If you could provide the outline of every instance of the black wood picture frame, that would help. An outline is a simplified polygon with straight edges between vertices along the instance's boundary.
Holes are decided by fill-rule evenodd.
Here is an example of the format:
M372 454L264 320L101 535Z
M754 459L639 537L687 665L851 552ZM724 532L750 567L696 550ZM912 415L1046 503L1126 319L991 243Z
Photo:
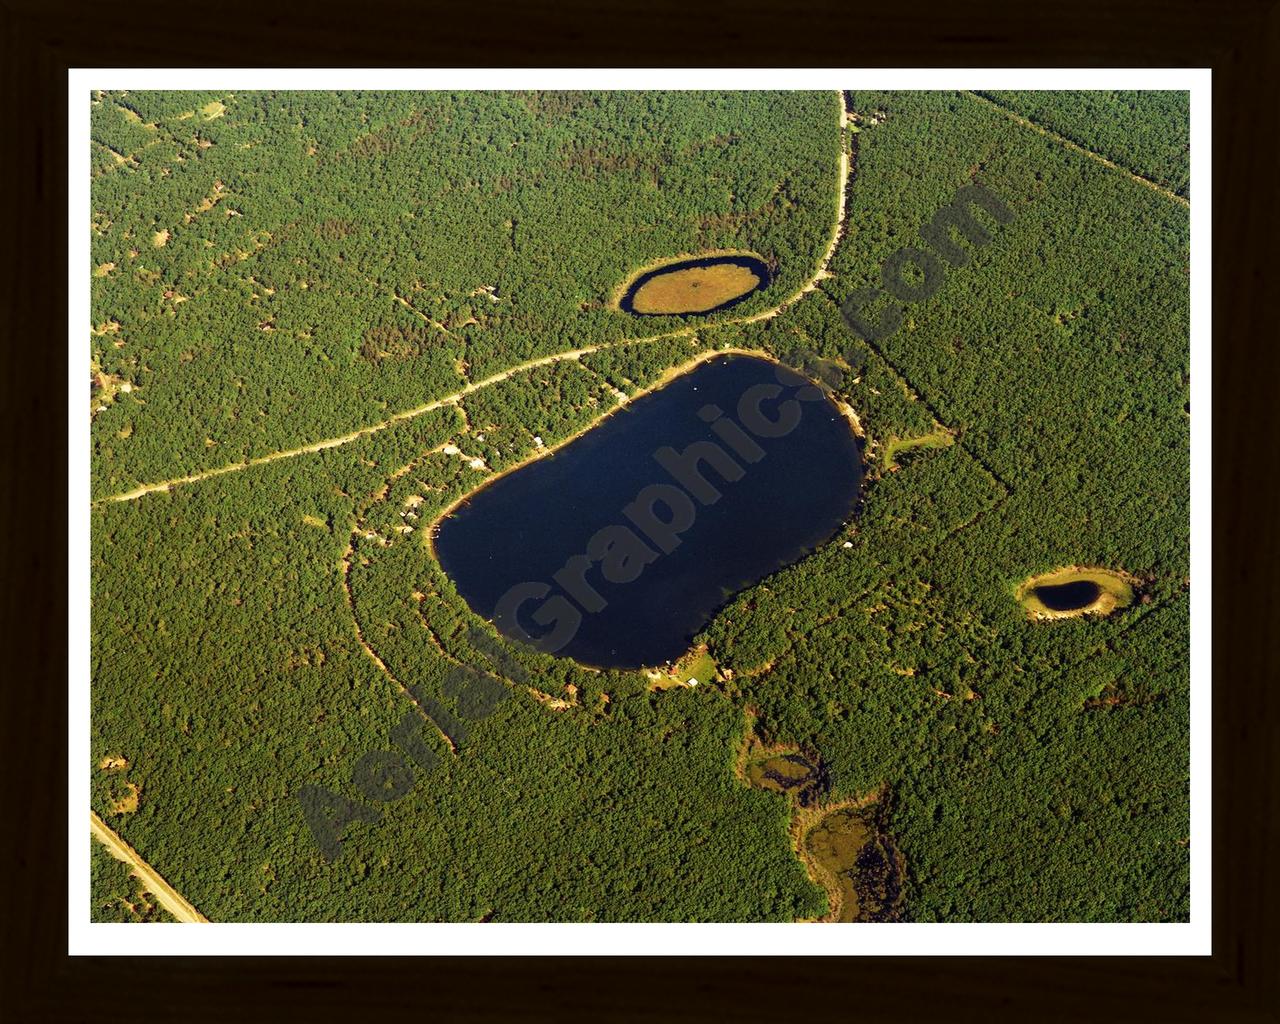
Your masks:
M9 772L4 833L6 946L0 1002L6 1020L55 1020L309 1016L315 1019L402 1013L436 1019L685 1020L776 1020L827 1013L870 1020L1280 1020L1280 953L1276 872L1280 791L1277 786L1277 603L1271 578L1277 555L1276 337L1270 248L1276 225L1279 5L1273 0L1118 5L1104 0L971 6L953 4L784 6L752 0L703 8L667 0L612 11L575 0L532 3L506 10L383 0L362 4L269 5L228 0L207 11L147 0L117 5L0 0L0 77L9 145L0 166L7 233L1 289L7 326L0 379L8 484L4 492L5 665L3 758ZM587 932L560 959L182 958L149 961L67 956L67 653L66 454L67 68L81 66L235 67L264 66L1209 67L1213 69L1214 420L1213 507L1213 955L1204 958L1039 958L593 958Z

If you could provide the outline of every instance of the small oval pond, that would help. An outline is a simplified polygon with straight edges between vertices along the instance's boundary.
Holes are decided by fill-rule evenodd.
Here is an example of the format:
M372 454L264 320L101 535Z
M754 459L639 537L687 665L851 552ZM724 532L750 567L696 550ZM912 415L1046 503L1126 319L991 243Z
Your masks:
M1101 588L1096 582L1089 580L1077 580L1065 583L1037 586L1033 591L1034 596L1049 609L1053 611L1072 611L1081 609L1095 603L1102 592Z
M764 358L722 355L704 363L612 415L573 442L483 486L440 522L433 546L440 563L470 607L508 636L592 666L634 668L673 662L689 648L692 638L733 594L803 556L833 535L853 512L861 482L862 448L843 414L809 380Z
M619 307L625 312L638 316L704 315L730 308L769 284L770 278L768 267L760 258L748 255L727 255L701 258L670 263L642 274L632 282L619 302Z
M1129 606L1134 600L1133 584L1138 581L1120 572L1103 569L1070 567L1029 578L1018 588L1017 596L1032 619L1056 619L1088 614L1104 615Z

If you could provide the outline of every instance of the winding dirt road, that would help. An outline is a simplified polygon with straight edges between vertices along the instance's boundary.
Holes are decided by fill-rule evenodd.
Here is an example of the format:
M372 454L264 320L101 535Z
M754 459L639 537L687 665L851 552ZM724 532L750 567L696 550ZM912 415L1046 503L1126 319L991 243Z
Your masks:
M576 360L587 354L623 345L638 344L695 333L695 328L689 327L640 338L629 338L540 357L518 364L448 395L396 414L385 420L346 434L180 477L139 485L131 490L95 500L92 505L136 500L144 496L280 460L317 452L347 444L401 422L457 403L469 394L531 369L569 360ZM830 240L811 277L795 292L768 310L749 316L718 321L716 325L747 324L772 318L816 288L819 282L828 276L828 267L844 230L849 161L845 138L845 112L843 92L837 91L837 120L840 142L840 152L836 188L836 214Z
M635 343L692 332L679 331L648 338L591 346L537 358L511 367L481 381L472 383L456 392L414 408L400 412L385 420L349 433L295 448L274 452L244 461L181 477L140 485L132 490L96 500L93 504L130 501L152 493L281 460L341 446L385 429L399 422L425 414L456 403L468 394L499 382L526 370L566 360L575 360L586 354L610 347L614 344Z
M141 857L136 851L102 821L98 815L91 810L90 815L91 834L117 859L129 865L134 876L140 879L149 893L181 923L209 923L208 919L203 915L147 863Z
M1136 182L1161 194L1167 198L1189 209L1191 204L1188 199L1173 192L1162 185L1106 158L1100 154L1077 143L1046 126L1025 117L982 94L972 91L967 91L967 95L1003 114L1015 123L1032 130L1110 169L1117 170Z

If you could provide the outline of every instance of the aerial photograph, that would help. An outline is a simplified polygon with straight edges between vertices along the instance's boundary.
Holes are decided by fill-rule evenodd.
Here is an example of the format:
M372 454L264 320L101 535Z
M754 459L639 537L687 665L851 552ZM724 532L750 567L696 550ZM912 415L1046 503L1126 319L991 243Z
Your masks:
M71 772L89 776L90 922L391 923L1185 923L1191 919L1191 371L1190 94L1184 91L296 90L89 92L89 475L89 749L74 748Z

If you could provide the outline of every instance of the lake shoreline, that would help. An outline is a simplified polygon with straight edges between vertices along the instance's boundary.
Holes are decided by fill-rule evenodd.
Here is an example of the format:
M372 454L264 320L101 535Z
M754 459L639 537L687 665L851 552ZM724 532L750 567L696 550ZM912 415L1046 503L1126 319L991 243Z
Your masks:
M474 612L517 640L532 626L516 626L517 608L543 627L555 626L545 649L587 666L633 671L673 662L732 595L814 552L847 525L859 502L865 468L865 446L851 419L815 382L763 351L727 348L704 350L668 369L622 404L549 447L540 448L449 503L428 525L427 548ZM604 431L569 458L512 484L511 473L558 453L597 428ZM606 425L617 408L632 408L635 418ZM654 457L667 474L655 478ZM643 575L644 587L628 586Z
M623 300L649 276L687 264L693 264L703 260L711 261L736 259L753 260L767 267L767 262L758 252L742 249L715 249L694 253L688 252L669 255L650 261L628 272L619 284L614 287L607 304L609 309L630 316L642 316L646 314L635 314L623 308ZM765 286L772 281L774 276L771 272ZM682 314L664 314L677 317ZM687 315L709 315L709 313Z
M516 471L556 453L648 394L655 392L717 357L735 355L756 357L784 366L775 356L763 350L734 347L704 350L685 362L669 368L651 383L642 387L582 427L553 444L535 449L514 463L484 477L479 484L451 502L426 525L428 550L438 565L439 559L435 546L436 532L443 521L463 504L491 484ZM845 416L854 427L861 427L851 409ZM856 428L854 434L861 437Z
M668 262L634 277L617 303L616 309L633 317L707 317L735 307L754 295L767 289L774 279L774 273L763 259L753 254L705 256ZM724 287L727 282L730 289L721 293L713 304L704 308L642 308L639 301L646 292L659 293L656 302L697 303L697 290L707 285ZM719 270L745 270L752 284L715 277ZM672 294L663 293L664 282L670 288L672 282L667 280L691 276L698 278L681 289L678 281Z

